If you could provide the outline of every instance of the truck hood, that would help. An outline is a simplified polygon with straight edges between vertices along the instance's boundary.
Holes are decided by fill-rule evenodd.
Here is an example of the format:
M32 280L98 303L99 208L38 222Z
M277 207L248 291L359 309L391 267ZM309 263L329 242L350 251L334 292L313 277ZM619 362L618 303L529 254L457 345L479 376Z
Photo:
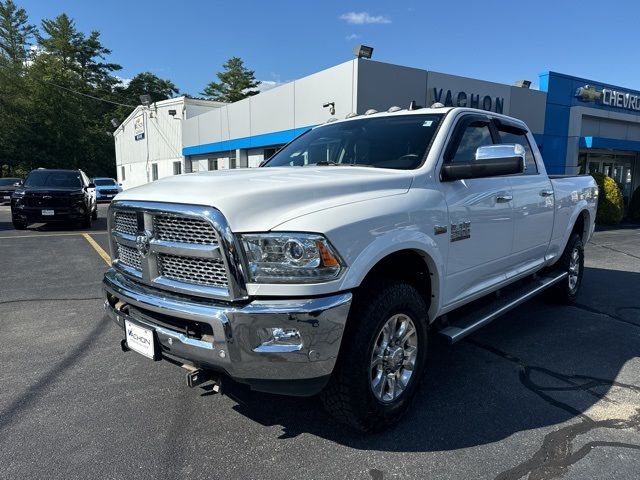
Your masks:
M282 223L303 215L346 204L364 201L369 199L406 193L410 187L414 178L413 171L388 170L362 167L324 167L276 167L215 171L167 177L149 184L127 190L117 195L115 200L149 201L211 206L221 211L234 232L267 231Z

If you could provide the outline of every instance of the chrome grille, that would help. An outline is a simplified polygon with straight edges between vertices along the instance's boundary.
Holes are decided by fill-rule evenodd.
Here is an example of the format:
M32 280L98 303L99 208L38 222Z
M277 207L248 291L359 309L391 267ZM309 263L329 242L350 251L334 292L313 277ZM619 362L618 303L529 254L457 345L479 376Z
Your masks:
M136 235L138 231L137 216L136 212L122 211L116 211L114 221L114 228L117 232L132 235Z
M176 281L215 287L228 287L228 282L225 268L223 262L219 259L207 259L164 254L159 254L158 259L158 267L159 273L162 277Z
M117 252L118 260L123 264L129 267L134 269L141 270L141 258L137 250L134 248L119 244L117 244Z
M153 218L153 226L156 238L160 240L207 245L216 245L218 242L213 226L207 221L195 218L170 215L155 215Z
M238 246L223 215L216 209L204 206L116 200L109 209L109 228L112 234L110 238L114 259L114 267L134 280L159 289L169 290L176 293L231 301L248 298L246 289ZM140 251L146 252L144 257L140 255Z

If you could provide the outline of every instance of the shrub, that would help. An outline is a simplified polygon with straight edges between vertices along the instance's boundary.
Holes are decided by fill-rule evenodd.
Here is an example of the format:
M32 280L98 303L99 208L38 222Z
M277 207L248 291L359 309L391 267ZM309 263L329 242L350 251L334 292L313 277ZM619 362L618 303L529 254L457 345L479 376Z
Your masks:
M640 220L640 185L634 192L630 201L628 210L629 216L632 220Z
M592 175L597 182L599 190L598 209L596 219L596 223L600 223L612 225L620 223L624 213L624 206L622 194L614 179L601 173L596 173Z

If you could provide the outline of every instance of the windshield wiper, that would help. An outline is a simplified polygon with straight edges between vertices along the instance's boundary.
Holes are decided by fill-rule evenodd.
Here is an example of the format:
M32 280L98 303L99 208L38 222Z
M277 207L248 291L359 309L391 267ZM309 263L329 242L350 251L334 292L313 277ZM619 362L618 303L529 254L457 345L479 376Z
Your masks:
M313 164L309 164L309 166L335 166L340 165L332 161L320 161Z
M309 164L305 166L331 166L352 167L371 167L375 168L374 166L369 164L355 163L338 163L330 161L320 161L318 162L313 164Z

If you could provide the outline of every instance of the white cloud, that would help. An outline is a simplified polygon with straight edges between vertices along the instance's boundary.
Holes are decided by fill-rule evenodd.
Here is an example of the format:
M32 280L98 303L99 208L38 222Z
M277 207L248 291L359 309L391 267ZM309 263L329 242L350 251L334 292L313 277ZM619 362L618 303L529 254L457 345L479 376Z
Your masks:
M355 39L360 38L360 35L358 35L354 33L348 35L344 38L348 41L354 40Z
M270 80L261 80L259 86L255 88L260 92L263 92L277 87L281 85L286 82L282 82Z
M349 13L341 14L339 18L349 24L359 25L366 24L385 24L392 23L390 19L386 17L381 15L375 16L370 15L368 12L347 12Z
M132 79L130 78L126 78L120 77L116 75L115 77L118 81L119 82L115 85L123 88L127 88Z

